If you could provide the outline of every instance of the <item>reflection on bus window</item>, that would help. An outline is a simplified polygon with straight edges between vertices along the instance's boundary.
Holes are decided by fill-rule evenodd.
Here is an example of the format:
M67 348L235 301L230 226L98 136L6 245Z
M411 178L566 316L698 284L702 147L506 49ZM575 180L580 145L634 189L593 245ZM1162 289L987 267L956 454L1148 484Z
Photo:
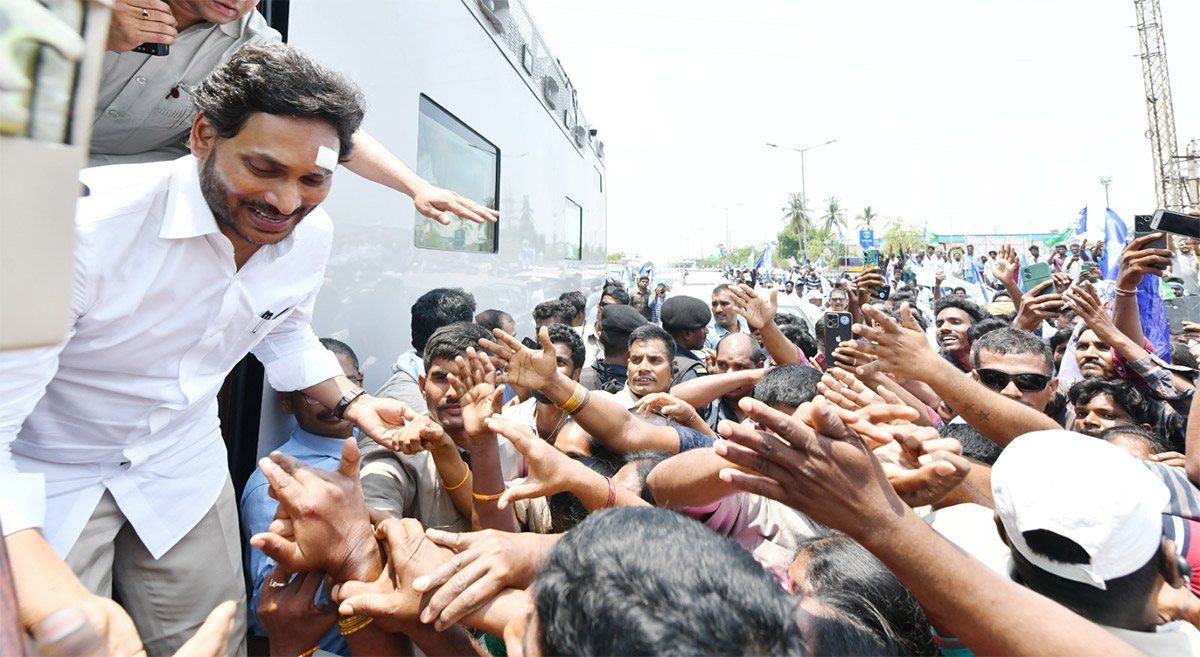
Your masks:
M570 260L581 260L582 246L582 207L569 198L565 198L565 226L564 249L564 258Z
M417 151L417 174L434 185L454 191L489 208L496 209L499 186L500 157L498 148L427 97L421 94L420 100ZM444 226L417 213L414 225L414 242L417 247L434 249L493 253L497 251L496 223L478 224L455 216Z

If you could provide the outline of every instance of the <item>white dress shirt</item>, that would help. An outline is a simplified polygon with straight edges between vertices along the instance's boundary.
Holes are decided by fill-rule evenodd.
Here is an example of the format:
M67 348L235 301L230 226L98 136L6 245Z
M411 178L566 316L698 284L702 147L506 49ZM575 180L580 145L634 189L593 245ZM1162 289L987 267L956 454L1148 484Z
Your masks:
M158 558L192 529L214 504L228 476L225 447L220 434L216 395L227 374L250 351L264 364L271 385L279 390L303 389L342 373L334 355L322 347L308 324L333 239L330 219L320 207L314 210L280 243L261 247L238 271L231 242L222 233L200 190L197 159L187 156L170 162L104 167L82 171L81 178L92 193L78 202L75 286L66 340L55 346L0 353L0 520L6 533L39 526L60 556L68 554L106 488L152 555Z

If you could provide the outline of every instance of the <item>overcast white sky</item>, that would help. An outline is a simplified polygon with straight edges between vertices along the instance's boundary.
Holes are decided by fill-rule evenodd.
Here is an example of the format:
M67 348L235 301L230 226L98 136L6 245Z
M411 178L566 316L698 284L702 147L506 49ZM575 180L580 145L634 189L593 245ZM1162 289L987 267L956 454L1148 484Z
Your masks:
M711 253L724 238L724 211L712 207L745 204L729 212L734 245L766 242L778 232L787 193L800 191L800 155L766 147L766 142L803 147L837 138L837 142L804 155L809 204L819 208L827 196L839 196L851 219L868 204L880 215L924 222L935 232L1059 231L1088 203L1091 228L1100 229L1105 201L1100 175L1112 176L1111 205L1128 223L1134 214L1154 210L1155 197L1133 0L985 0L861 1L767 0L524 0L532 16L578 90L580 106L607 147L609 249L662 259ZM1198 0L1161 0L1180 152L1200 132L1200 4Z

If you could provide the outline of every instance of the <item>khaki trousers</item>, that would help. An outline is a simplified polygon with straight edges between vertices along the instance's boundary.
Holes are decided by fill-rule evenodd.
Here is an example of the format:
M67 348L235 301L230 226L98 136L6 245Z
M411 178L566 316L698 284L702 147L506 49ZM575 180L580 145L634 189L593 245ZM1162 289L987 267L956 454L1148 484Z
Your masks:
M229 644L229 655L245 655L246 601L242 571L239 525L231 480L227 479L218 500L196 527L159 559L152 557L120 510L111 494L106 491L66 560L85 586L95 594L116 598L134 621L149 657L172 655L196 632L210 612L220 603L232 599L240 602Z

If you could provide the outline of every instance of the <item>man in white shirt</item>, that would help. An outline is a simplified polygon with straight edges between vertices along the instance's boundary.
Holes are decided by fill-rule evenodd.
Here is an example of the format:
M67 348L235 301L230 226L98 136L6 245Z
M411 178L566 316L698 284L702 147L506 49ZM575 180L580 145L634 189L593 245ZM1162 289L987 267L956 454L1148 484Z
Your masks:
M0 353L0 520L15 567L22 619L31 628L54 609L69 604L92 604L116 590L150 654L173 654L218 602L244 598L236 507L218 423L216 394L230 369L251 351L262 361L271 384L278 390L300 390L381 441L412 412L399 402L371 397L347 378L310 329L309 320L331 246L331 221L318 205L327 197L336 165L348 157L363 113L361 95L353 85L286 45L244 48L192 92L198 112L191 131L192 155L171 162L91 169L80 176L91 192L78 205L75 290L65 339L55 346ZM100 604L108 621L97 629L110 632L122 625L121 609ZM244 620L240 615L231 635L230 653L244 653ZM60 556L79 577L71 577Z

